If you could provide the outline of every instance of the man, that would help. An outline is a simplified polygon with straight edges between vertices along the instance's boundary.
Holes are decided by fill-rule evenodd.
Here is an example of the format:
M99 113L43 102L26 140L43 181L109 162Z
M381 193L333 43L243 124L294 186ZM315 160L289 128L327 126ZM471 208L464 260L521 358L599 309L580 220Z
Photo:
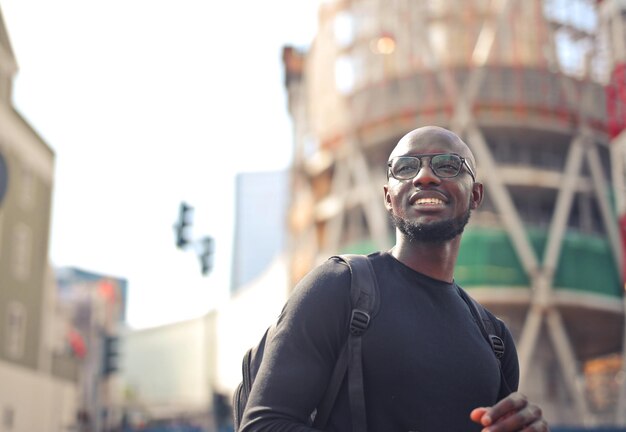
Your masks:
M454 270L462 233L472 210L479 206L483 197L483 185L475 180L475 160L467 145L455 134L443 128L428 126L411 131L400 140L388 159L388 182L384 187L384 203L396 227L396 244L390 251L369 254L380 287L380 309L363 337L362 357L368 429L375 432L549 431L540 409L516 392L509 394L501 380L496 358L480 332L454 281ZM241 431L310 431L309 417L322 397L340 350L347 338L350 315L350 276L348 268L340 261L328 260L303 278L286 304L271 334L242 419ZM347 381L344 380L325 430L352 431ZM515 392L519 379L519 368L513 338L502 322L506 351L500 362L509 387Z

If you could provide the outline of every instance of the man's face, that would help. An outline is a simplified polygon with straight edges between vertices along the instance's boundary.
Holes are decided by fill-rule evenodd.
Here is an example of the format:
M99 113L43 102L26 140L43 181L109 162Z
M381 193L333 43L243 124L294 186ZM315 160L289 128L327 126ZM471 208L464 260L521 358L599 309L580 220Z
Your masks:
M437 128L422 128L409 134L402 139L392 153L390 159L399 156L426 155L422 160L422 165L416 177L408 180L397 180L391 175L385 188L385 204L396 227L410 241L443 242L451 239L461 234L469 219L471 210L477 208L482 198L482 184L474 182L464 165L457 177L449 178L439 178L429 166L430 155L445 153L455 153L467 159L469 164L474 167L473 157L466 145L451 132Z

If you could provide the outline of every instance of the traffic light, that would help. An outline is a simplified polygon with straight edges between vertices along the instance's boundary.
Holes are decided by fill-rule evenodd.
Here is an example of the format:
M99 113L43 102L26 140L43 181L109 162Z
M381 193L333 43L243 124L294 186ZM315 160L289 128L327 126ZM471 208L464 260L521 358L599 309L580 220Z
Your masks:
M192 245L200 262L202 275L206 276L211 272L213 265L214 241L212 237L206 236L200 239L193 239L190 232L192 224L192 213L194 208L184 202L180 202L179 215L178 220L174 226L176 234L176 246L180 249L189 249Z
M188 232L192 224L192 214L194 208L183 202L181 202L179 210L179 218L177 222L174 226L176 233L176 246L181 249L185 248L191 241L189 232Z
M214 247L214 242L213 238L209 237L204 237L201 242L200 248L200 253L198 254L200 261L202 274L205 276L211 271L213 263L212 261L213 257Z
M102 376L108 376L116 372L119 368L118 360L119 358L119 336L105 335L103 339L103 345Z

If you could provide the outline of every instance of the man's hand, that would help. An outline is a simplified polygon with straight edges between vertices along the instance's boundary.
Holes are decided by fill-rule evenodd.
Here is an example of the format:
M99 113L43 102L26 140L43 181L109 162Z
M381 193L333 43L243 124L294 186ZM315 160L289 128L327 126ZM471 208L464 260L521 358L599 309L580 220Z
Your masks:
M470 414L471 420L485 427L481 432L549 432L549 428L546 421L543 419L541 409L537 406L528 402L527 397L518 392L514 392L491 407L483 407L474 409Z

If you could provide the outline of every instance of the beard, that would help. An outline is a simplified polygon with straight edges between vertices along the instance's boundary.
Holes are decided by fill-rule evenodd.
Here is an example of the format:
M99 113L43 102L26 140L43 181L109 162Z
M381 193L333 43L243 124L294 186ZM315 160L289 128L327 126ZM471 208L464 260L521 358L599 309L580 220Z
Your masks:
M461 234L470 219L471 211L468 205L467 211L463 214L455 218L434 222L427 224L412 222L392 214L391 216L393 224L397 229L405 235L410 242L418 242L441 243L452 239Z

